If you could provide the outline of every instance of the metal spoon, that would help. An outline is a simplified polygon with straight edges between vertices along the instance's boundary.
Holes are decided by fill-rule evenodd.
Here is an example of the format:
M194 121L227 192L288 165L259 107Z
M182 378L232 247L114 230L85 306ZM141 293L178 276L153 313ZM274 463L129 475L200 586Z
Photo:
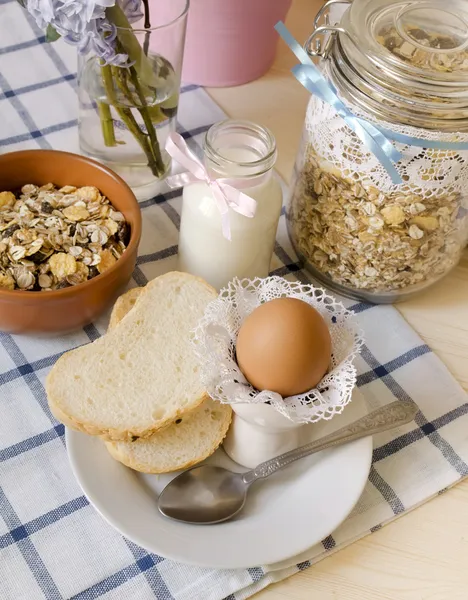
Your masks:
M369 414L327 436L260 464L254 469L244 473L235 473L220 467L205 465L192 468L179 475L168 484L159 497L158 508L162 514L176 520L194 524L214 524L229 520L240 512L244 505L250 485L259 479L264 479L295 461L328 448L344 444L403 425L413 420L418 410L417 405L411 402L396 401Z

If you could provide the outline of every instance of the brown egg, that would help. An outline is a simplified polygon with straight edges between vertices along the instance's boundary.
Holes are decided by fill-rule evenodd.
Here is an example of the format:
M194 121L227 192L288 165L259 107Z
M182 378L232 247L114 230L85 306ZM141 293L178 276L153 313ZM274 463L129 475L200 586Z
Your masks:
M329 368L331 356L331 340L328 328L322 316L312 307L304 301L292 298L282 298L270 301L255 309L244 322L239 331L236 350L238 364L245 377L255 389L273 391L287 397L306 392L316 386L321 380Z

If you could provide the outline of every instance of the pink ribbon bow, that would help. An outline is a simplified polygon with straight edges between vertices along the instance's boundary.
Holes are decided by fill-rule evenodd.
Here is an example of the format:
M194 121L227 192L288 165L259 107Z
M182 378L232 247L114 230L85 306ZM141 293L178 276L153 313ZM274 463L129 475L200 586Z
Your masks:
M182 136L176 133L171 133L168 137L165 148L169 155L188 171L187 172L171 176L165 179L170 188L178 188L190 184L202 181L208 185L215 199L221 215L222 231L225 238L231 241L231 234L229 216L229 208L246 217L251 218L255 215L257 204L253 198L241 192L238 188L247 185L242 179L229 179L223 178L213 179L204 165L189 148Z

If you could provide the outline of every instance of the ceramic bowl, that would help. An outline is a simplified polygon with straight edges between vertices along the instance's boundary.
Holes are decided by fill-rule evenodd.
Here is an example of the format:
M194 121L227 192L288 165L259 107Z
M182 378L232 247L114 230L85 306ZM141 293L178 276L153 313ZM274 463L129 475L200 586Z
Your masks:
M115 208L123 213L131 231L129 243L121 258L108 270L90 280L78 285L48 292L0 289L0 331L18 334L46 334L50 335L73 331L93 321L112 305L130 279L135 265L141 233L141 212L133 192L121 178L108 168L89 158L65 152L49 150L27 150L0 155L0 191L14 191L29 183L43 185L50 182L60 186L71 185L78 186L95 186L106 196Z

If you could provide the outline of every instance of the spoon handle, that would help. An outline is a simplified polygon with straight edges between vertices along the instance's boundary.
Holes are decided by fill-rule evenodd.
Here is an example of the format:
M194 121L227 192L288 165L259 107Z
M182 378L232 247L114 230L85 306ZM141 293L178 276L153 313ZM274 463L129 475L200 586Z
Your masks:
M249 485L259 478L266 478L279 470L295 461L328 448L341 445L403 425L413 420L419 409L414 402L396 401L374 411L369 414L325 437L283 454L260 464L254 469L243 474L243 481Z

